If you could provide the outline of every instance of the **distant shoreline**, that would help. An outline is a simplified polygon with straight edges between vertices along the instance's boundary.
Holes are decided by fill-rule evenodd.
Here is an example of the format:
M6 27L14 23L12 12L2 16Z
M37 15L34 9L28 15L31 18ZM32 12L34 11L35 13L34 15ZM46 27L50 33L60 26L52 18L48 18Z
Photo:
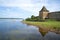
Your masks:
M23 21L23 18L0 18L1 19L22 19Z
M22 18L0 18L1 19L24 19Z

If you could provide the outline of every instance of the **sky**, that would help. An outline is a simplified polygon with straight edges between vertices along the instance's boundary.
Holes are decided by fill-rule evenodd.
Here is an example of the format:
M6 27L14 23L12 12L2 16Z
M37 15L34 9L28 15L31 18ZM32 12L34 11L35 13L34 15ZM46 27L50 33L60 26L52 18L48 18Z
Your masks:
M39 14L39 12L42 8L44 5L50 12L59 11L60 11L60 0L0 0L0 18L27 18L31 16L32 15L38 16Z

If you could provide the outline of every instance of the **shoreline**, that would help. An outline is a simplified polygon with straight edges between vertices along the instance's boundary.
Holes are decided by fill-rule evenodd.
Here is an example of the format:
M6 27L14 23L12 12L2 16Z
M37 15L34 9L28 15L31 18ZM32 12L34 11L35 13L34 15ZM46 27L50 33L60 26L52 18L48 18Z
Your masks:
M50 31L50 32L54 32L58 34L60 34L60 25L58 30L58 27L54 27L54 28L47 25L43 25L39 23L42 23L42 22L22 21L24 23L28 25L32 25L38 27L39 29L43 29L44 31ZM47 28L46 26L48 26ZM43 22L44 23L44 22Z

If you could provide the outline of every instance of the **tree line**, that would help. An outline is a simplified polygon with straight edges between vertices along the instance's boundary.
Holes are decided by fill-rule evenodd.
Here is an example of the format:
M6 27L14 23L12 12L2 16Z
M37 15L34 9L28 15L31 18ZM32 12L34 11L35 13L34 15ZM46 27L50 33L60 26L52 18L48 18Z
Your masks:
M40 21L40 20L39 16L34 16L33 14L30 18L26 18L26 21Z

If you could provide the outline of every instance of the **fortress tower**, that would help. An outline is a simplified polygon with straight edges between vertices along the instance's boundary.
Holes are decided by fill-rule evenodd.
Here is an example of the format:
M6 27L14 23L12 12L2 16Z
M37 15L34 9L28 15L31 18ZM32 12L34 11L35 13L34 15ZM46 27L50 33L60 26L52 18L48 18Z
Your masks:
M45 7L44 5L43 7L39 12L39 16L41 20L45 20L45 18L48 18L48 14L49 12Z

